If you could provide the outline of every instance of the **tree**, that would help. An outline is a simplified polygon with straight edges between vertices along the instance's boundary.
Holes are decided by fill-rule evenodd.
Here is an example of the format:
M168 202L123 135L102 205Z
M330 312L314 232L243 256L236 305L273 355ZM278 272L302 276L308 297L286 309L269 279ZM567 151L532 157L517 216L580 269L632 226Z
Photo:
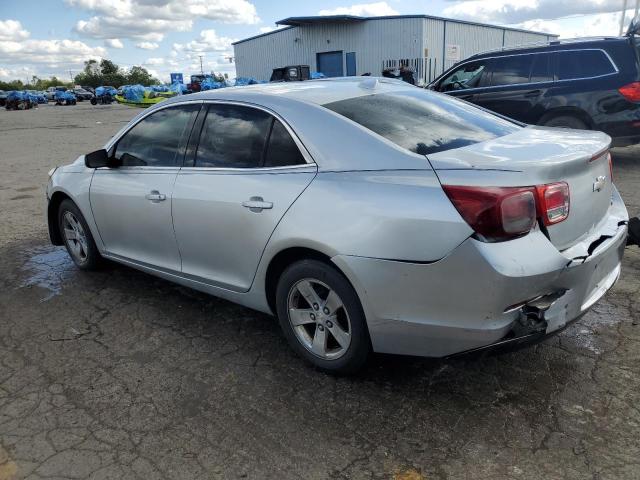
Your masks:
M129 71L126 77L127 84L139 84L147 86L159 83L146 69L140 66L133 66Z

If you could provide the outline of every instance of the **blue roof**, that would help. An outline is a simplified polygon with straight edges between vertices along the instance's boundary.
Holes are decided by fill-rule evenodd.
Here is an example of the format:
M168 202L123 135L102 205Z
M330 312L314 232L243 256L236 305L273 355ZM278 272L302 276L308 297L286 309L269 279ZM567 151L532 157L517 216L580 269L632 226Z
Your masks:
M461 20L421 14L414 15L401 15L379 16L366 17L351 15L304 16L298 17L290 17L277 21L275 25L286 26L286 27L246 38L232 43L234 45L265 36L274 34L285 29L318 24L337 23L359 23L372 20L387 20L411 18L416 18L431 19L455 23L486 27L497 28L504 30L543 35L550 37L558 37L558 35L549 33L490 24Z

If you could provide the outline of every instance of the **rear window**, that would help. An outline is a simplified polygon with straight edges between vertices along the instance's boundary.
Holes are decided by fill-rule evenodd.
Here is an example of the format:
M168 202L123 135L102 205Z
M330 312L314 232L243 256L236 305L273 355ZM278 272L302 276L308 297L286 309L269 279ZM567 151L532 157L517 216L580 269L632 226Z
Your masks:
M564 80L586 78L615 73L615 69L606 54L600 50L580 50L578 51L561 51L557 52L557 60L558 80Z
M404 148L412 152L423 155L458 148L492 139L512 133L521 128L517 124L445 95L417 89L410 91L362 96L325 104L326 108L344 116Z

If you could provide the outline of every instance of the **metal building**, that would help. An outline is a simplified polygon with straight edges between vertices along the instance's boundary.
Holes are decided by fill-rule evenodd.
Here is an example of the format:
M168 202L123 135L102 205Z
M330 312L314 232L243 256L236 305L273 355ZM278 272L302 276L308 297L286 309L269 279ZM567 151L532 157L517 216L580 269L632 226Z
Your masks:
M427 82L458 61L476 53L503 47L554 40L557 35L424 15L409 15L370 17L337 15L331 16L290 17L275 23L285 27L233 43L237 77L254 77L260 80L269 80L273 68L299 64L309 65L312 71L322 72L327 76L348 76L366 73L379 76L384 68L406 65L412 68L419 83Z

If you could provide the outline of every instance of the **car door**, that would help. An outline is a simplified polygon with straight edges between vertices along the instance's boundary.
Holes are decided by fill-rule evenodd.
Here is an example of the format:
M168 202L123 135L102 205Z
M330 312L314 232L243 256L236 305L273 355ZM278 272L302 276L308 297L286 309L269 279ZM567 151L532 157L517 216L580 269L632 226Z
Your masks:
M314 178L317 168L289 127L265 110L238 104L211 103L201 114L194 130L202 128L196 145L190 144L193 154L178 175L173 194L173 214L175 231L182 258L183 274L209 284L241 292L249 290L263 251L274 229L287 210Z
M553 79L551 67L551 55L547 53L528 54L510 55L494 58L488 66L487 86L477 91L475 95L474 103L485 108L526 123L534 123L540 116L541 103L547 90L552 86Z
M125 133L110 150L117 168L97 168L92 179L90 190L90 203L100 236L108 254L167 270L179 272L181 268L180 257L173 229L171 210L171 197L176 177L183 160L187 138L201 104L191 103L158 110L145 117Z

